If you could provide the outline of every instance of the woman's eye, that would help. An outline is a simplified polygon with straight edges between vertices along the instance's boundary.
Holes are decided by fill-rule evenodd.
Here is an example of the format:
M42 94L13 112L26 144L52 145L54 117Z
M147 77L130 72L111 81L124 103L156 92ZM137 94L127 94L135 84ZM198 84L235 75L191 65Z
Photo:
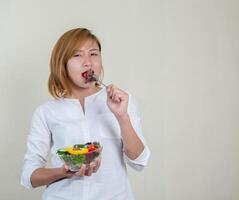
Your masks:
M78 54L75 54L74 57L80 57L82 55Z
M97 56L99 54L95 53L91 53L91 56Z

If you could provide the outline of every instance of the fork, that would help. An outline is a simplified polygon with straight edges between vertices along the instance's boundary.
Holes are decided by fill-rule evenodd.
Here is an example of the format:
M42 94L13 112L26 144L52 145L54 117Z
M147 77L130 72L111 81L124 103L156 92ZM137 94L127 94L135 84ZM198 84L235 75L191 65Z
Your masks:
M89 78L88 81L95 81L99 83L101 85L102 85L107 88L107 84L106 86L102 81L99 81L99 77L94 74L89 74Z

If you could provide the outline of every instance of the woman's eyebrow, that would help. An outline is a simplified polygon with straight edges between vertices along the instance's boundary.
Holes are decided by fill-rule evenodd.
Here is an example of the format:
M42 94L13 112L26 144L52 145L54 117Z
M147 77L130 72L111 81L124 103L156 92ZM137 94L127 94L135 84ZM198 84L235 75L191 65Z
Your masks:
M101 51L99 49L95 48L91 49L88 50L90 51ZM84 52L86 50L78 50L75 52Z
M91 49L88 51L99 51L99 49L93 48L95 49Z

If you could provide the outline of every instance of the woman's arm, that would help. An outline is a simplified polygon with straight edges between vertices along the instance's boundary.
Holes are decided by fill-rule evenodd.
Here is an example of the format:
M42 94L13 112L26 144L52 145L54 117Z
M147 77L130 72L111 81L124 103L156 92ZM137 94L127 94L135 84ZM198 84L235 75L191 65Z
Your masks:
M126 114L122 116L118 116L117 119L119 123L121 131L121 134L123 142L123 149L125 153L129 158L133 160L137 158L143 151L144 150L144 146L141 140L136 133L132 125L128 114Z
M45 185L48 185L54 182L59 181L63 179L72 177L73 176L90 176L94 173L96 173L99 168L101 163L101 159L96 159L96 162L91 162L86 168L86 165L82 165L80 169L76 172L72 172L70 171L68 166L66 165L61 166L63 167L57 168L39 168L33 171L33 172L30 178L31 183L33 188Z
M39 106L35 111L32 117L30 129L29 134L27 140L27 151L25 155L24 156L24 160L21 178L21 183L24 187L29 188L29 189L33 187L31 183L32 183L31 177L34 171L35 171L40 168L44 168L47 160L47 156L51 147L51 133L48 127L47 121L45 117L45 107L43 106ZM35 184L35 176L33 182L34 183L35 187L39 184Z
M129 158L133 160L137 158L143 151L144 149L144 145L141 140L138 136L133 127L128 113L128 109L129 95L125 92L118 88L113 85L109 85L107 88L107 104L109 108L118 120L120 126L122 139L123 141L123 148L125 153Z
M49 185L49 184L65 178L69 178L69 177L73 176L74 173L69 171L68 167L65 164L63 167L59 168L39 168L34 171L33 172L30 178L31 183L34 188L37 187L45 185Z

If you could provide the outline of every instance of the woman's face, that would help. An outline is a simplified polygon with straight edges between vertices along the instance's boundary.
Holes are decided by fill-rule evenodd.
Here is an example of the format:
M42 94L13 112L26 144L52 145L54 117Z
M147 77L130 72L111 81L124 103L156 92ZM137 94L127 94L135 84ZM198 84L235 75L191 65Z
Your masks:
M98 46L96 42L91 40L89 40L68 60L67 65L67 72L70 79L74 86L84 88L89 88L95 85L95 82L87 82L85 78L84 78L82 74L87 71L89 70L93 70L95 75L99 76L100 72L101 72L102 66L101 53Z

